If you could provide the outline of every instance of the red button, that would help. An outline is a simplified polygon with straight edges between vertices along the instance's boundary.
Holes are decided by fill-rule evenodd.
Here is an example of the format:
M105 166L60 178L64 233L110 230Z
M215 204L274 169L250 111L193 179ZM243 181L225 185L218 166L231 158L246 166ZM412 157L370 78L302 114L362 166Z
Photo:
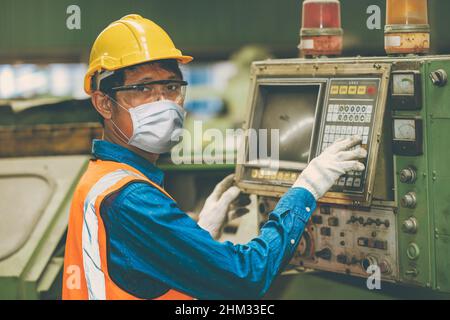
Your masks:
M369 86L367 90L368 95L372 95L376 94L376 87L372 86Z

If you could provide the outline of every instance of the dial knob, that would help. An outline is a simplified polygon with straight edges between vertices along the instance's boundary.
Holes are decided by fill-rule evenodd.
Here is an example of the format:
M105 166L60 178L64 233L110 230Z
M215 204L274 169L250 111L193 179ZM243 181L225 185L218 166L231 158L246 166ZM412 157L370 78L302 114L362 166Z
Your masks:
M389 263L387 261L383 260L384 261L381 261L379 265L380 269L380 272L383 274L388 274L392 272L392 270Z
M377 258L374 257L369 255L361 261L361 267L366 271L372 265L378 265L378 261Z
M312 245L311 236L309 232L308 231L304 233L300 241L297 249L300 256L305 257L311 257L312 253L311 251Z
M402 183L406 183L410 184L415 182L417 178L417 174L415 169L410 167L401 170L400 175L400 180Z
M415 234L417 231L417 225L418 227L417 220L413 217L410 218L404 221L402 225L403 231L408 233Z
M446 85L448 81L448 76L445 70L440 69L430 73L430 78L433 84L436 86L442 87Z
M415 208L417 203L416 195L415 192L410 192L406 194L401 198L401 205L406 208Z
M330 249L329 248L325 248L315 253L316 256L325 260L331 260L332 253Z

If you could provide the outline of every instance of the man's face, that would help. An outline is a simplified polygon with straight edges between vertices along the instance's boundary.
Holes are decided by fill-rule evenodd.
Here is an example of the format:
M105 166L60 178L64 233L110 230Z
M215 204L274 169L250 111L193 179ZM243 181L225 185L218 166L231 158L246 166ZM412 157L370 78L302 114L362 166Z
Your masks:
M133 130L133 124L129 112L128 112L122 108L129 109L144 104L165 99L163 95L159 95L155 96L150 99L134 91L117 91L115 99L120 106L116 105L115 103L111 103L112 107L112 119L116 125L120 128L127 137L131 137ZM145 64L132 69L125 71L125 77L124 86L142 83L159 80L171 80L175 79L180 80L175 74L162 68L156 63L151 64Z

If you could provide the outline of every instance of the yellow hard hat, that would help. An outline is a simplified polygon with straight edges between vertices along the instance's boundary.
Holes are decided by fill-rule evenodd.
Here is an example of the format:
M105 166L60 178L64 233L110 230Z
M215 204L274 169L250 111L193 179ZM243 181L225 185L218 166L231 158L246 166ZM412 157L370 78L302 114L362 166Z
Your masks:
M189 56L184 56L181 51L177 49L168 34L160 27L150 20L136 14L130 14L112 23L99 34L93 45L90 56L89 67L84 79L84 88L86 93L90 94L92 90L91 82L94 75L98 72L105 70L112 71L137 64L165 59L175 59L184 64L188 63L194 59Z

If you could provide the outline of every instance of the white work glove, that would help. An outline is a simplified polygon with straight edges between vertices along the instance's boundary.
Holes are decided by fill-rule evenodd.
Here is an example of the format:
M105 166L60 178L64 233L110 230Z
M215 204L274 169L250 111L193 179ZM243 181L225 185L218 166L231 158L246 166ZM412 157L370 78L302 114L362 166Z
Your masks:
M214 239L218 239L221 235L222 229L228 221L232 220L235 218L243 215L249 211L244 206L250 202L245 197L239 198L240 190L238 187L234 186L234 174L228 176L218 184L216 186L210 196L206 200L204 206L199 215L198 225L209 232Z
M367 157L367 151L359 146L352 150L349 149L362 143L361 137L357 136L353 137L337 141L326 149L317 158L313 159L307 167L298 178L293 187L301 187L306 189L312 193L316 200L322 197L335 183L338 178L350 171L363 171L366 167L356 159L362 159Z

